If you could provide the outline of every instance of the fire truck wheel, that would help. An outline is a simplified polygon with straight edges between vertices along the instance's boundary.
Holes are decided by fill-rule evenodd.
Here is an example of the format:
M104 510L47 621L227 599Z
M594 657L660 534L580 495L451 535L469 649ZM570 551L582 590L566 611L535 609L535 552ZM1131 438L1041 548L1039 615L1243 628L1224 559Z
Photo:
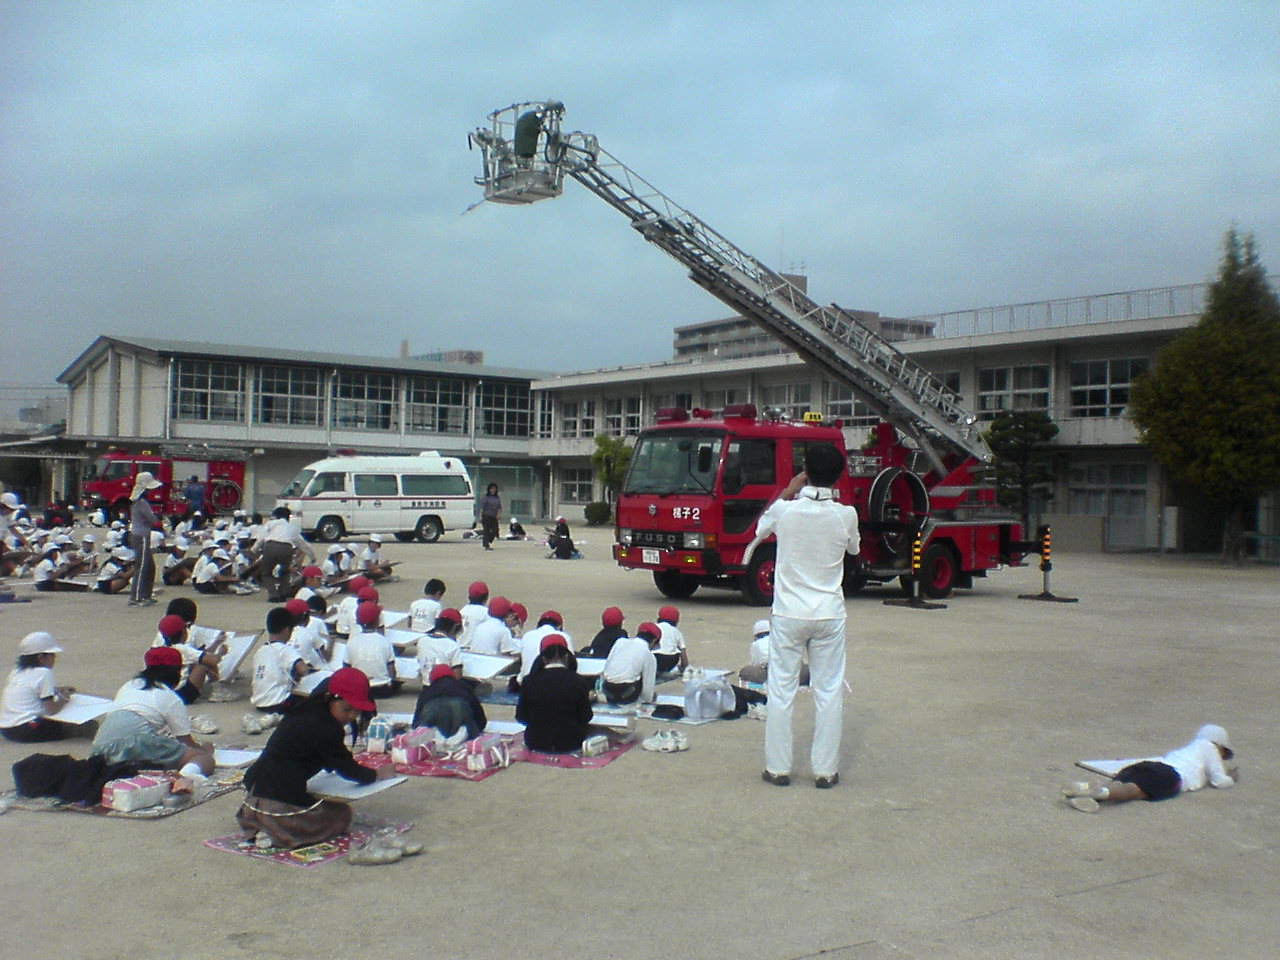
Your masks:
M694 577L682 574L678 571L664 570L653 571L654 583L659 591L666 597L676 599L686 599L690 597L697 591L699 584Z
M919 577L921 593L931 599L943 599L951 594L957 578L958 566L956 555L946 543L934 543L927 548L922 556Z
M341 539L345 531L342 521L339 517L325 516L316 524L316 538L323 542L335 542Z
M434 542L439 539L443 531L442 525L439 519L433 516L424 516L419 519L415 531L416 538L422 542Z
M757 550L752 559L747 573L743 575L741 582L743 594L749 604L757 606L770 605L773 599L776 552L772 544Z

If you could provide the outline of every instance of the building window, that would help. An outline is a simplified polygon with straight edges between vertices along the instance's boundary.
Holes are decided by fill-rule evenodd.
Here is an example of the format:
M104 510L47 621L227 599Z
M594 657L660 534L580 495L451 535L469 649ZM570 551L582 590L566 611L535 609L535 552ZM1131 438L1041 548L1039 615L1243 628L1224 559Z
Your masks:
M990 420L1005 411L1035 410L1049 412L1050 369L1048 365L1028 365L1015 367L983 368L978 370L978 419Z
M843 420L845 426L873 426L880 422L881 418L868 408L862 400L856 398L853 389L848 385L828 380L825 413L826 420Z
M578 437L579 423L579 403L575 401L561 401L561 437Z
M717 389L704 391L703 396L703 405L707 408L720 412L727 406L744 403L746 402L745 392L738 389Z
M960 375L959 371L948 371L937 376L947 390L958 396L960 395Z
M256 394L256 418L258 423L314 426L320 426L323 418L322 374L320 370L299 367L273 366L260 366L258 373L258 388Z
M1137 517L1146 514L1147 466L1141 463L1097 464L1075 465L1069 472L1069 513L1079 515Z
M542 392L538 397L538 431L537 436L541 438L550 438L553 434L554 413L552 396Z
M412 432L464 435L468 432L468 414L466 382L458 379L426 377L412 377L407 383L406 429Z
M804 414L810 410L812 383L806 382L777 384L761 388L761 403L765 408L779 411L783 417L798 421L803 419Z
M394 375L357 372L339 372L334 381L333 426L340 428L375 430L392 430L398 428L396 385Z
M593 493L593 470L589 468L566 468L561 471L561 495L560 499L562 503L585 504L592 501Z
M593 399L581 401L580 414L580 436L589 438L594 437L596 428L596 403Z
M243 366L237 363L180 359L177 365L175 389L172 401L172 412L175 419L220 422L243 422L245 418L245 379Z
M1121 417L1127 408L1133 380L1148 369L1148 360L1141 358L1072 362L1070 366L1071 388L1070 397L1072 417Z
M625 406L625 415L624 419L625 435L634 436L639 434L641 427L641 397L626 397Z
M529 437L531 423L531 394L527 383L485 382L479 388L479 412L481 433L488 436L511 437Z
M623 400L619 398L607 398L605 402L604 433L610 436L623 436Z

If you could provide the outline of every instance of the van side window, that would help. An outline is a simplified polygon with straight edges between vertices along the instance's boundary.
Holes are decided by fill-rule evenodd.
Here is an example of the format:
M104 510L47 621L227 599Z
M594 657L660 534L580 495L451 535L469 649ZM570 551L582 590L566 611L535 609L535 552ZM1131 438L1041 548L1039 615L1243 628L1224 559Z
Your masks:
M357 496L396 496L399 494L396 474L354 474L354 491Z
M336 492L340 493L345 491L345 474L340 472L318 474L308 488L306 496L312 496L329 492Z
M455 475L418 475L406 474L401 477L404 496L442 496L457 495L468 496L472 493L465 477Z

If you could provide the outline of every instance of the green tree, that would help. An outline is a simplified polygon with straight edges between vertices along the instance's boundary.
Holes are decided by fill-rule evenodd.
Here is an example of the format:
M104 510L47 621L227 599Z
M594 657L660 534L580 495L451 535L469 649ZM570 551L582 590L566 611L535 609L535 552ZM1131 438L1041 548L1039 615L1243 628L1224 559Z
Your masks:
M1034 499L1050 497L1054 477L1048 454L1049 445L1060 429L1044 411L1019 410L1003 412L995 418L984 436L992 452L992 470L999 502L1020 513L1025 536L1030 536L1030 514Z
M1180 334L1158 353L1153 369L1134 383L1129 409L1143 440L1173 476L1199 489L1206 498L1223 506L1226 514L1222 551L1223 559L1238 562L1242 557L1244 512L1257 497L1280 486L1280 303L1259 260L1251 234L1241 237L1234 228L1227 232L1218 277L1211 285L1206 308L1196 326Z
M596 448L591 458L596 478L605 490L607 502L615 502L625 478L631 460L632 450L624 438L604 435L596 435L595 440Z

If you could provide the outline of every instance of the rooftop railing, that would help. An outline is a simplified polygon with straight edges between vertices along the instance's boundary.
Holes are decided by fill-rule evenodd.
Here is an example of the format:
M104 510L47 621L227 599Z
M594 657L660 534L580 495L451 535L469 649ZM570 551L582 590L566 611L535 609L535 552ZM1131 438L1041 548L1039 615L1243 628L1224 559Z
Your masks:
M1020 331L1108 322L1194 315L1204 312L1209 283L1194 283L1181 285L1088 296L982 308L911 317L911 321L925 322L934 324L933 338L938 339Z

